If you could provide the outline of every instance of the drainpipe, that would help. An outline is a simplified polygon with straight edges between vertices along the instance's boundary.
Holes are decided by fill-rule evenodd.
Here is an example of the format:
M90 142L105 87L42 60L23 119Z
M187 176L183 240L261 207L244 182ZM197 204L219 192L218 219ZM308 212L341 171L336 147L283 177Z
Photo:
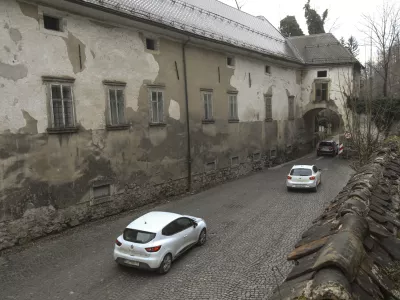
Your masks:
M185 93L186 115L186 119L187 141L187 158L188 180L188 191L191 191L192 176L191 165L192 167L191 150L191 139L190 134L189 113L189 107L188 90L187 77L186 56L185 48L190 39L189 37L188 37L186 42L182 44L183 70L184 68L184 85Z

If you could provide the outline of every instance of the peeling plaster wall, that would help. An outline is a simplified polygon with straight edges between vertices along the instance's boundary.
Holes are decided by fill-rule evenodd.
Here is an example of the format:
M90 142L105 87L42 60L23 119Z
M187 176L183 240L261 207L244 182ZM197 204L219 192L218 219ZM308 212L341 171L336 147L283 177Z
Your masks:
M182 53L182 43L158 37L159 52L145 50L144 39L148 33L136 29L113 25L15 0L0 1L0 39L4 43L0 50L0 89L2 97L0 104L0 249L16 244L90 220L148 203L152 201L185 192L187 187L187 141ZM299 71L271 66L272 75L264 75L264 62L237 56L235 70L226 66L226 54L188 44L186 48L193 181L193 188L204 188L292 158L308 150L286 153L285 146L304 143L300 135L304 127L300 94ZM48 134L48 101L42 76L67 76L75 79L73 87L78 133ZM124 130L106 130L107 94L102 80L125 81L125 114L129 127ZM148 88L153 84L164 87L164 112L165 124L161 126L149 126L149 105ZM64 32L53 32L43 29L42 13L48 10L63 17ZM213 108L215 123L203 124L204 107L200 92L202 88L213 89ZM239 123L228 123L228 90L238 91ZM111 196L98 203L94 202L92 186L97 183L110 184ZM274 122L265 122L265 111L263 93L272 90ZM289 95L295 96L295 120L287 120ZM278 149L277 158L269 158L270 149ZM206 170L208 162L215 162L215 170ZM248 88L248 72L252 77L252 87ZM233 157L238 157L239 165L231 165Z

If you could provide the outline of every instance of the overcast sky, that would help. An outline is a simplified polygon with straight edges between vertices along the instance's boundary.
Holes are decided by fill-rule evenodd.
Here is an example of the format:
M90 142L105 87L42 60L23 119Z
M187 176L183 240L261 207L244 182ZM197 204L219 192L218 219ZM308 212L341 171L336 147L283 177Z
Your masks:
M373 15L379 8L383 4L383 0L310 0L311 7L315 9L321 15L325 9L328 9L328 18L325 27L326 33L330 30L339 40L342 36L346 39L351 35L355 36L360 45L369 44L369 40L366 39L365 34L360 31L365 28L363 25L362 14ZM277 28L279 28L280 20L289 15L294 15L297 21L305 34L308 34L307 27L304 16L304 12L303 7L307 0L238 0L240 4L244 4L242 10L255 16L262 15ZM364 65L365 59L369 59L370 55L370 47L359 46L360 52L359 59ZM235 0L220 0L220 1L235 7ZM395 2L400 0L389 0Z

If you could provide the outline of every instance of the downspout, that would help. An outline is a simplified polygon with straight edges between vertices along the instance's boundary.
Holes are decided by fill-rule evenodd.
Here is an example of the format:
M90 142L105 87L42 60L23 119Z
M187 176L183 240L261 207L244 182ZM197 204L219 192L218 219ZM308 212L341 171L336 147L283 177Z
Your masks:
M191 139L190 134L189 113L189 107L188 90L187 77L186 56L185 48L190 39L189 37L188 37L186 42L182 44L182 51L184 75L184 83L186 111L186 119L187 141L187 160L188 178L187 176L188 184L188 191L191 191L192 177L192 172L191 168L192 164L191 153Z

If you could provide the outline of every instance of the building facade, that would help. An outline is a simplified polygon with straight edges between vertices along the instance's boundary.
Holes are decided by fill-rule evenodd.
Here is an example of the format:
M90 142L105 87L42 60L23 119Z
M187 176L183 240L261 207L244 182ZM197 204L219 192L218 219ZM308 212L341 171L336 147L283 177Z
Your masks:
M94 219L143 205L156 200L213 185L306 153L311 149L316 113L328 108L337 114L339 125L343 101L338 84L344 72L354 77L358 64L331 34L293 41L284 39L268 21L245 14L214 0L152 1L137 0L123 1L27 1L5 0L0 2L0 36L3 46L0 50L0 191L0 249ZM332 53L318 52L313 55L323 54L325 61L309 61L301 43L321 45L318 50L330 48L340 49L335 55L343 60L332 60ZM213 33L209 27L209 22L222 22L218 30ZM321 38L331 41L331 47L324 41L318 44Z

